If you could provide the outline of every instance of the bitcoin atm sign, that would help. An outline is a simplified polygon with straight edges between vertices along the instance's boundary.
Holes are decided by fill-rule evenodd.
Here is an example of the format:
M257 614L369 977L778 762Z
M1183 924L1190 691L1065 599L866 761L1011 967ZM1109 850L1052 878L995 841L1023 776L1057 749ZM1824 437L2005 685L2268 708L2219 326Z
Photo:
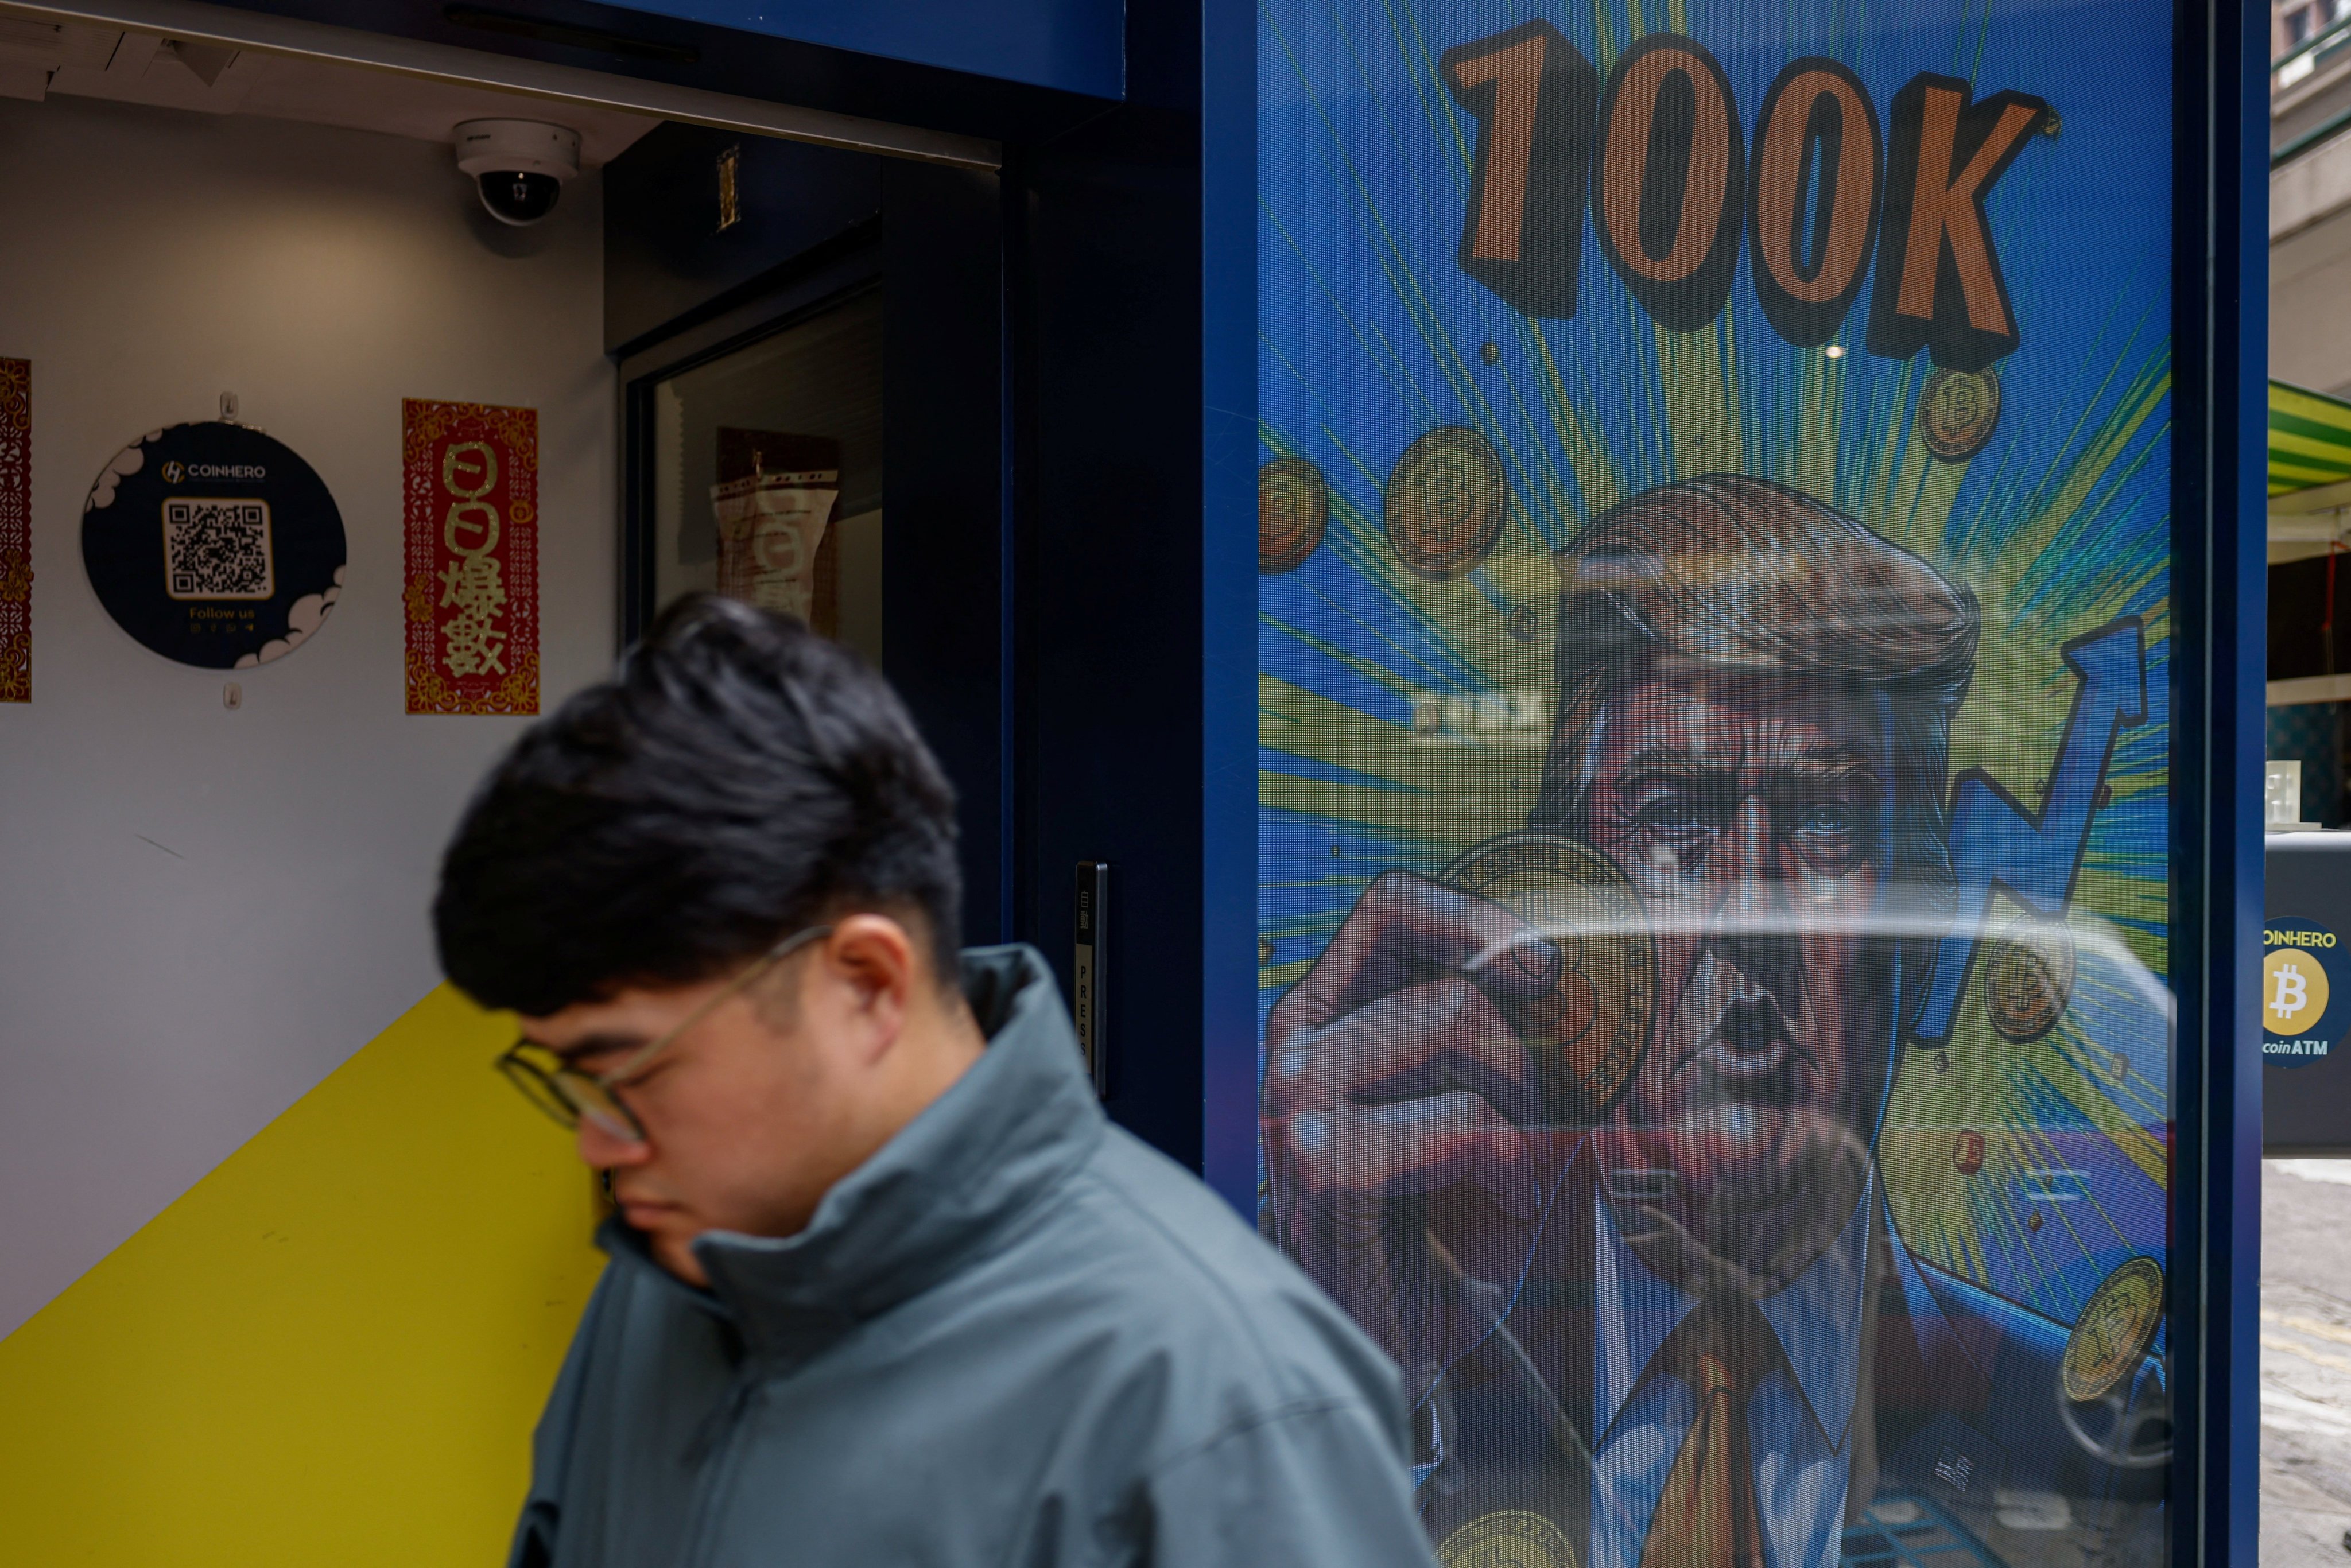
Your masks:
M2342 968L2346 956L2335 932L2310 920L2279 919L2265 927L2262 989L2263 1053L2265 1064L2293 1069L2326 1057L2351 1019L2351 1000L2338 1006L2336 998L2344 994Z

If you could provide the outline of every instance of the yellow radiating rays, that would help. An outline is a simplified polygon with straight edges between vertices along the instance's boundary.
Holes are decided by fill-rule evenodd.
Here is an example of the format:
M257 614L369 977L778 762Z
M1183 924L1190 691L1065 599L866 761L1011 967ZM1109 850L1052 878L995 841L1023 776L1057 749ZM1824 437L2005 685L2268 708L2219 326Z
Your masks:
M1581 493L1582 513L1562 494L1560 509L1564 516L1588 517L1614 506L1625 494L1601 433L1576 397L1569 393L1549 341L1538 323L1520 317L1519 323L1520 337L1535 361L1542 401L1549 413L1563 458Z
M1433 860L1449 859L1458 849L1524 826L1542 761L1544 734L1523 743L1486 745L1468 738L1416 737L1382 769L1380 784L1359 784L1270 770L1260 774L1260 805L1336 821L1429 847ZM1272 675L1259 675L1260 738L1270 750L1297 750L1280 743L1311 738L1317 750L1336 746L1345 755L1368 758L1393 742L1389 726ZM1351 737L1365 750L1344 753L1344 739Z
M1592 0L1590 8L1593 20L1595 43L1595 65L1604 77L1614 67L1618 51L1612 9L1605 0ZM1635 13L1633 37L1639 37L1637 16Z
M1914 453L1909 410L1914 409L1920 380L1916 361L1905 362L1879 380L1875 394L1858 402L1851 412L1855 428L1847 444L1850 455L1832 497L1837 505L1901 543L1902 534L1889 527L1894 517L1912 517L1915 508L1897 503L1898 477L1907 471L1915 489L1925 454ZM1841 360L1838 367L1850 376L1853 369Z
M2168 886L2165 865L2158 863L2130 873L2097 863L2094 851L2076 881L2074 902L2078 908L2100 912L2108 917L2112 934L2154 977L2168 975L2168 943L2160 933L2168 924Z
M1823 355L1805 355L1799 360L1798 416L1792 423L1792 446L1774 455L1775 464L1795 487L1813 495L1834 497L1844 417L1846 371L1841 360L1831 360Z
M1657 381L1670 441L1671 476L1677 479L1709 473L1748 473L1736 378L1729 346L1731 340L1730 311L1727 306L1719 324L1689 332L1674 332L1652 324Z
M1990 1284L1998 1271L2028 1282L2043 1305L2066 1294L2051 1282L2076 1258L2111 1253L2127 1232L2114 1207L2125 1197L2101 1152L2116 1152L2154 1191L2168 1180L2165 1087L2116 1062L2116 1042L2092 1038L2091 1014L2102 1019L2135 1013L2160 1023L2159 968L2131 974L2126 966L2146 960L2138 934L2088 911L2139 904L2149 896L2085 874L2076 892L2074 930L2083 955L2067 1009L2049 1034L2025 1044L2004 1040L1991 1028L1981 1002L1984 952L1980 948L1950 1040L1938 1050L1912 1046L1903 1055L1880 1138L1881 1163L1904 1239L1915 1251L1964 1277ZM1982 1168L1969 1174L1953 1155L1956 1143L1969 1132L1985 1140ZM2000 897L1985 927L1995 934L2023 913L2022 906ZM2058 1198L2034 1187L2053 1178L2079 1196Z

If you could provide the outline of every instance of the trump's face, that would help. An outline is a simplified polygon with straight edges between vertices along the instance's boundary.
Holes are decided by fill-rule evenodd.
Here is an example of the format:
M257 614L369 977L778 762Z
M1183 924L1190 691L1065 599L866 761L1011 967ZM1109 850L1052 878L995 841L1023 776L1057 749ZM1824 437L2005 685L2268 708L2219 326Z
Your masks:
M1625 1098L1593 1139L1621 1224L1656 1265L1678 1274L1719 1265L1757 1294L1791 1280L1835 1237L1860 1195L1888 1065L1896 967L1883 912L1890 862L1886 824L1893 769L1876 696L1859 689L1809 677L1755 675L1660 657L1639 664L1610 712L1590 800L1589 839L1622 868L1642 894L1657 943L1658 1012L1648 1056Z

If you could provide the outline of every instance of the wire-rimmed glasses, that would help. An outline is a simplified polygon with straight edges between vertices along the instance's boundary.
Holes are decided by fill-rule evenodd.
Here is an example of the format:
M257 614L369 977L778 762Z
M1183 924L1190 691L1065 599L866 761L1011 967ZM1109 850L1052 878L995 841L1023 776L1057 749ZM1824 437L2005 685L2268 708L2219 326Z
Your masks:
M829 935L834 927L828 924L802 929L780 940L673 1028L608 1072L595 1075L572 1065L553 1051L527 1039L519 1040L493 1063L537 1107L568 1130L576 1130L584 1120L608 1135L627 1143L646 1142L645 1131L618 1092L643 1073L659 1055L726 1000L747 988L793 952Z

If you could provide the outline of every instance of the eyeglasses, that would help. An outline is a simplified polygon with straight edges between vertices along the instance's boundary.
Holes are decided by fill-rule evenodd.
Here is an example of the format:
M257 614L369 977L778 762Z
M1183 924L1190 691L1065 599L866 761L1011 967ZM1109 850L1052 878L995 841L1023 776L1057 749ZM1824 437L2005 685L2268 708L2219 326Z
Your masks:
M795 951L831 934L832 925L823 925L796 932L776 944L673 1028L608 1073L591 1074L570 1064L554 1051L527 1039L519 1040L493 1063L537 1108L568 1129L576 1130L584 1120L610 1136L630 1143L646 1142L645 1130L620 1098L619 1091L643 1074L654 1059L729 998L740 993Z

